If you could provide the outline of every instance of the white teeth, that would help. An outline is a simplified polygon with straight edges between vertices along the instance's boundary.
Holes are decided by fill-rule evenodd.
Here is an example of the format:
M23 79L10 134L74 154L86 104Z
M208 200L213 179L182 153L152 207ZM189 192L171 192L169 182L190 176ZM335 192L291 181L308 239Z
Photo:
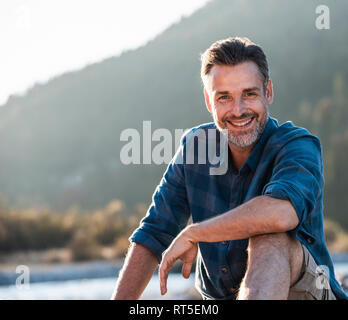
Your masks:
M251 122L253 118L250 119L242 123L236 123L230 122L234 125L240 127L245 126L245 125L250 123Z

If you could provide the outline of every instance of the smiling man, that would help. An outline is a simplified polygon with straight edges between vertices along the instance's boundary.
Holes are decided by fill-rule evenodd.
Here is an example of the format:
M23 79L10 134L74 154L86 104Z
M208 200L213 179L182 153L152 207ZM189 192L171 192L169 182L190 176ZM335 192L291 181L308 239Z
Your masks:
M322 300L345 299L345 295L335 278L333 265L325 244L323 228L323 189L324 183L320 141L306 130L295 126L290 122L279 125L276 119L269 116L268 107L273 101L273 90L266 57L262 49L247 38L229 38L215 43L202 54L201 76L203 80L205 103L215 122L194 127L184 136L180 147L170 164L154 194L152 203L140 226L131 237L132 244L117 283L113 299L138 299L142 293L160 262L159 272L162 295L167 292L167 277L174 262L180 258L184 263L181 273L188 278L193 264L196 260L196 287L204 299L315 299ZM208 162L185 163L186 154L198 151L189 147L197 136L208 144L227 139L226 150L216 150L226 154L222 158L228 168L221 174L212 175L210 170L214 165ZM201 132L216 131L215 140ZM193 223L187 226L187 221L191 216Z

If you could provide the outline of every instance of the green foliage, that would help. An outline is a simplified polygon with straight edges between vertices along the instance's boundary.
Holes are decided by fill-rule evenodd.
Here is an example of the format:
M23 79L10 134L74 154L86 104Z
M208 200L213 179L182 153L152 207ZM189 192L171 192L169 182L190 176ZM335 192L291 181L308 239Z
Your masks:
M312 104L308 102L303 102L300 106L300 122L304 125L320 138L322 144L323 150L324 172L326 185L325 190L325 214L332 219L338 222L348 231L348 221L347 217L348 199L347 195L348 185L348 173L347 169L348 149L348 95L346 94L348 87L345 83L344 76L340 73L336 73L333 78L332 83L332 90L331 94Z
M277 0L214 0L188 18L184 18L145 46L102 61L75 72L71 72L53 79L45 84L37 84L22 97L14 95L0 110L0 194L9 206L26 207L48 205L56 211L63 211L74 205L90 211L103 206L115 198L122 199L128 206L142 201L148 203L165 167L156 165L128 166L120 164L120 133L127 128L142 129L142 120L152 120L152 128L184 129L212 120L205 107L199 75L200 67L199 55L214 41L231 36L246 36L262 46L268 56L276 99L270 109L272 115L283 121L290 120L309 128L322 139L324 150L326 184L325 215L340 222L344 227L348 228L347 208L348 200L346 193L348 181L347 158L347 101L344 92L344 79L348 79L347 51L348 1L310 0L281 1ZM90 229L98 243L111 243L114 232L120 234L122 229L117 220L107 227L95 217L97 227ZM324 3L330 7L331 30L317 30L315 26L315 7ZM47 218L47 226L51 228L51 235L59 231L53 244L58 245L67 239L71 240L75 231ZM12 233L13 226L9 221L5 228L0 226L0 236L23 238L19 243L26 247L25 229L21 234ZM38 228L36 239L30 246L45 247L42 232ZM23 218L27 227L32 222ZM10 241L16 247L16 241Z
M328 247L329 251L334 252L347 252L348 250L348 233L344 231L342 227L337 223L327 218L324 222L324 228L327 247Z
M73 228L65 225L62 217L54 215L52 213L45 210L38 212L32 209L19 211L2 212L0 214L0 252L8 252L20 250L39 249L45 249L53 247L62 247L71 237L73 233Z
M100 253L100 249L97 243L93 238L88 236L87 232L82 231L84 230L80 230L75 233L72 241L68 245L72 253L72 260L77 261L91 260L100 259L101 257Z
M122 255L128 244L127 238L138 224L144 208L143 206L138 206L133 209L131 213L125 210L124 204L118 200L113 200L104 208L89 212L83 212L77 209L73 209L60 213L44 209L7 210L3 208L0 212L0 254L6 254L17 251L36 250L41 250L53 248L70 248L73 260L84 260L101 258L101 247L106 246L115 247L115 255Z

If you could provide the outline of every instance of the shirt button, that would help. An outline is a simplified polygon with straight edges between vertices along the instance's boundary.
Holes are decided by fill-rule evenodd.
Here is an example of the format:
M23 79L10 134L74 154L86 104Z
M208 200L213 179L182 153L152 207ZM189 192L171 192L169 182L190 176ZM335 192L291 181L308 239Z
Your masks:
M223 273L227 273L227 268L226 267L222 267L221 270Z
M313 243L313 239L308 237L306 240L307 240L307 243L312 244Z

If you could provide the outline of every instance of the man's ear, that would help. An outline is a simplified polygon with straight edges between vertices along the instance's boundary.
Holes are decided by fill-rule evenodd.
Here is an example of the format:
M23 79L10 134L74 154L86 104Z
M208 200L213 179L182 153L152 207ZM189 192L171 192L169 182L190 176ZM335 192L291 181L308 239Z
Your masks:
M205 103L207 108L210 113L212 112L212 109L210 101L209 94L205 88L204 87L204 91Z
M269 79L267 83L265 94L267 101L267 102L269 105L273 103L273 99L274 95L273 90L273 85L271 79Z

